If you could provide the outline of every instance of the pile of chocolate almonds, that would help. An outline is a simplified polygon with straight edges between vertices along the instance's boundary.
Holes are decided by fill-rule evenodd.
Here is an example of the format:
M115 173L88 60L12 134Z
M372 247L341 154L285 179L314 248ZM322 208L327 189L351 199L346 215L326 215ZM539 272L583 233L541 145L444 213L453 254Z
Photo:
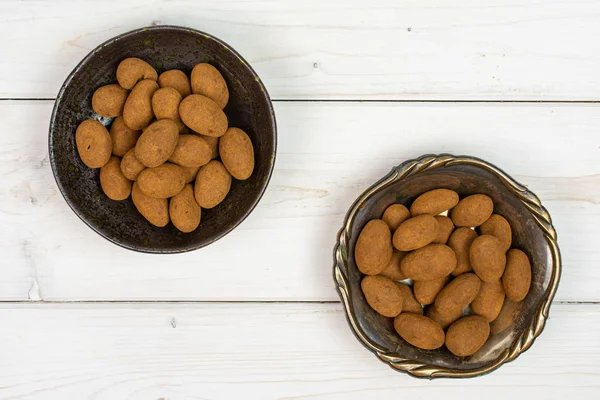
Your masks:
M531 283L531 266L528 256L521 250L512 248L512 230L508 221L499 214L494 214L494 203L488 195L474 194L460 199L458 194L452 190L441 188L426 192L415 199L409 208L401 204L391 204L380 219L370 220L361 231L356 243L354 257L359 271L366 275L360 283L367 303L379 314L394 319L394 329L407 342L421 349L432 350L444 346L456 356L468 356L474 354L485 344L490 334L490 323L498 317L506 298L513 302L520 302L527 296Z
M229 92L224 78L215 67L207 63L199 63L192 69L190 78L180 70L168 70L160 74L148 63L138 58L126 58L119 65L116 72L117 83L103 86L97 89L92 96L92 108L101 117L114 118L109 132L99 120L91 119L81 122L75 133L77 150L83 163L90 168L100 168L100 183L103 191L112 200L121 201L131 197L138 211L153 225L163 227L171 221L181 232L192 232L200 223L202 208L213 208L223 201L230 190L232 179L245 180L252 175L255 163L253 145L248 135L241 129L229 126L228 119L223 110L229 100Z

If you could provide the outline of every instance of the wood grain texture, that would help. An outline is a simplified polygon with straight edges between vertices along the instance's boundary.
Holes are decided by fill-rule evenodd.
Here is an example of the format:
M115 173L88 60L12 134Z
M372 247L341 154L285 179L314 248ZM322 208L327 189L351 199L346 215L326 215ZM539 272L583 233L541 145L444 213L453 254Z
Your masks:
M600 41L593 39L600 36L600 3L582 0L574 1L531 0L516 2L508 0L462 1L449 3L442 0L416 1L412 0L336 1L188 0L79 1L76 8L70 0L42 2L8 0L0 2L0 72L0 97L11 98L54 97L69 72L86 54L103 41L126 31L154 24L176 24L200 29L223 39L239 51L258 72L275 99L391 99L600 100Z
M4 101L0 103L0 119L4 123L0 143L0 252L3 258L0 280L0 299L5 300L202 300L338 300L332 278L332 249L346 211L357 196L393 166L425 153L446 152L478 156L497 165L538 194L554 219L563 256L563 274L556 301L600 301L600 248L600 116L600 105L482 104L287 102L275 104L279 128L279 147L274 175L264 199L244 223L225 238L199 251L178 255L145 255L126 250L107 242L84 225L68 207L57 189L48 163L46 136L52 101Z
M418 380L392 370L359 344L351 332L339 304L257 304L105 305L41 305L0 305L2 356L0 360L0 399L26 400L51 399L135 400L148 399L229 399L241 397L256 399L363 399L367 398L394 399L398 397L460 399L472 398L503 399L514 397L553 399L576 398L593 399L600 389L600 306L554 305L545 330L530 349L513 362L486 376L468 380Z

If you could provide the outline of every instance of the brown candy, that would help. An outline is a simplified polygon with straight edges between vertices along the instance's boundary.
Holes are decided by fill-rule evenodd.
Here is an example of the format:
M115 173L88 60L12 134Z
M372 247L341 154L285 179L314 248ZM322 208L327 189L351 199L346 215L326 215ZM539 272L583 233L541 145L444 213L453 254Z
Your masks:
M135 155L135 148L133 148L127 152L121 161L120 167L123 174L126 178L132 181L136 180L140 172L144 170L146 167L138 161Z
M478 275L481 280L488 282L496 281L502 277L506 263L506 257L500 242L496 237L489 235L482 235L474 239L469 251L469 260L474 272Z
M423 315L423 310L421 304L417 301L413 293L413 292L409 286L405 284L400 282L396 282L396 284L400 289L402 293L403 303L402 312L405 312Z
M169 216L168 201L166 198L162 199L158 199L147 196L140 190L136 181L133 184L131 196L135 206L142 216L152 224L158 227L163 227L167 225L170 220Z
M444 216L438 215L434 217L438 223L438 234L432 243L446 244L455 227L450 218Z
M194 181L195 181L197 175L201 167L202 166L197 166L199 167L181 167L184 174L185 180L186 183L190 183Z
M510 248L512 241L512 230L510 225L508 221L503 217L497 214L493 214L479 227L481 234L486 234L491 235L495 237L501 242L502 248L505 252Z
M252 143L248 135L241 129L231 127L227 129L224 135L219 138L219 152L222 162L234 179L245 180L251 176L254 169L254 151Z
M456 276L472 270L469 257L469 251L473 241L478 237L477 233L472 229L464 227L461 227L456 229L451 235L448 241L448 246L452 248L456 255L457 259L457 268L451 273Z
M221 162L216 160L212 160L201 168L198 173L196 178L194 190L196 201L201 207L209 209L215 207L223 201L229 192L232 180L231 176Z
M192 69L191 76L191 88L193 93L202 95L207 97L214 101L222 110L228 102L229 98L229 92L225 80L219 71L213 66L207 63L202 63L197 65Z
M138 184L141 191L148 196L155 198L167 198L172 197L179 193L183 188L185 184L185 178L180 167L174 164L166 163L156 167L144 169L138 176L136 182Z
M199 134L216 137L220 137L224 135L228 127L228 120L226 116L216 103L207 97L200 95L194 94L188 96L182 100L179 106L179 113L180 117L186 126Z
M392 255L391 233L386 223L381 220L375 219L368 222L362 230L356 243L354 256L359 271L368 275L376 275L384 271L390 262Z
M504 331L515 324L519 316L522 303L520 302L514 302L507 297L506 297L503 305L499 314L495 320L491 324L491 333L495 335Z
M109 133L103 125L98 120L84 120L78 127L75 134L76 146L81 159L85 165L91 168L99 168L105 165L111 159L112 145Z
M500 332L512 324L518 313L518 302L525 298L531 286L531 267L528 257L522 251L514 249L505 254L512 242L512 230L508 220L497 214L492 214L495 205L489 196L481 194L468 196L459 201L458 193L447 189L437 189L422 194L411 204L410 211L402 204L392 204L385 209L381 220L369 221L359 236L355 248L355 259L359 270L368 275L362 282L363 291L370 306L381 314L389 317L399 312L394 321L394 329L408 343L425 350L437 349L444 344L455 356L464 357L474 354L486 343L491 331ZM450 218L439 214L450 209ZM398 281L412 278L412 289L409 283ZM400 290L399 294L391 288L392 283Z
M507 297L513 301L517 302L523 300L527 295L529 291L531 283L531 267L529 259L525 253L518 249L510 249L507 254L506 268L502 277L503 284Z
M389 278L394 281L398 281L406 279L406 276L402 273L401 268L401 262L404 257L407 253L403 252L396 251L394 250L391 258L388 264L383 271L380 272L380 274Z
M472 312L485 318L487 322L491 322L497 318L502 308L505 297L505 293L502 281L498 280L493 282L488 282L482 281L479 292L471 304L471 308Z
M157 167L166 162L171 156L176 148L179 136L178 130L175 122L169 119L163 119L153 123L144 130L137 142L135 149L135 156L139 162L148 167Z
M435 300L435 309L444 315L454 314L462 310L470 304L477 295L479 291L481 283L480 279L474 273L466 273L457 277L444 287Z
M438 279L448 275L453 271L456 266L456 258L452 249L445 245L437 244L431 244L414 251L405 256L401 263L401 271L408 277L417 281L424 281Z
M129 95L125 103L123 111L123 118L126 125L133 130L140 130L148 126L154 117L152 106L152 96L158 89L157 83L153 80L144 80L135 85L135 86Z
M440 188L442 189L435 189L424 193L415 199L410 208L411 215L414 216L425 214L434 216L452 208L458 203L459 197L457 193L452 190Z
M106 118L116 117L121 115L129 92L117 84L110 84L98 88L94 93L92 97L92 109L98 114Z
M118 82L121 87L125 89L131 89L139 82L143 80L151 80L156 81L158 77L156 70L148 63L138 58L131 57L123 60L117 67L116 76Z
M442 313L437 310L434 305L429 306L425 315L430 318L436 322L444 329L445 329L451 324L463 316L462 310L455 309L445 313Z
M132 182L125 177L120 168L121 159L117 157L112 156L108 163L101 168L100 173L100 181L103 192L111 199L119 201L128 198L131 192Z
M161 88L167 87L171 87L175 89L180 93L183 98L191 94L191 90L190 81L186 74L182 70L173 69L172 70L168 70L162 73L158 77L158 83Z
M393 236L393 243L395 248L401 251L408 251L421 248L429 244L434 241L438 234L439 227L437 221L433 216L427 215L420 215L406 220L398 227Z
M402 311L403 303L403 299L401 289L391 280L382 276L365 276L361 282L361 287L367 302L375 311L384 316L389 317L395 317Z
M215 159L219 157L219 142L220 138L219 137L215 137L203 135L197 134L206 141L209 145L211 149L211 159Z
M462 199L453 209L450 215L455 226L460 227L476 227L484 223L491 215L493 211L493 201L489 196L481 194L475 194Z
M211 149L209 144L201 136L190 134L179 135L179 137L175 148L168 160L183 167L199 167L208 163L211 159Z
M420 303L425 305L432 304L437 296L444 287L449 280L449 276L445 276L440 278L432 280L426 281L414 281L413 286L414 293L417 299Z
M408 313L402 313L395 318L394 323L394 327L397 333L406 341L413 346L426 350L433 350L441 347L444 343L445 337L443 329L438 323L427 317L421 315Z
M409 211L404 205L400 204L392 204L386 208L382 217L382 220L387 223L392 232L395 232L400 225L411 216Z
M110 129L110 133L112 144L112 153L118 157L122 157L130 150L134 148L142 132L130 129L124 122L123 118L119 115L113 122Z
M189 132L187 128L183 123L179 115L179 105L182 100L182 96L177 89L170 87L165 87L157 90L152 96L152 108L154 115L158 120L165 119L170 119L176 123L179 133L187 133Z
M447 348L454 354L458 356L468 356L474 354L484 345L488 338L490 333L490 327L487 321L482 316L473 315L461 318L452 324L447 330L445 343Z
M170 199L169 206L169 212L170 218L176 228L182 232L191 232L197 228L201 219L201 210L194 197L193 188L191 184L186 184L182 190L176 195Z

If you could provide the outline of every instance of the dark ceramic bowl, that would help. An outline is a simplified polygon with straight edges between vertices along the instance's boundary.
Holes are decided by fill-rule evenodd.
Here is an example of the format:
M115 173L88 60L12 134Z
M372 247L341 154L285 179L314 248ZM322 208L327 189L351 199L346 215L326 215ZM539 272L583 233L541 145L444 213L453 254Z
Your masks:
M357 338L383 361L396 369L417 377L472 377L487 373L512 360L529 348L543 329L552 299L557 289L561 270L560 255L551 218L536 196L498 168L477 158L446 155L433 156L429 155L403 163L362 194L351 207L347 215L334 252L334 278L347 315L350 326ZM354 248L359 233L369 220L380 217L389 205L397 202L408 205L420 194L435 188L446 188L454 190L461 196L484 192L493 199L495 207L494 212L501 214L510 222L513 232L513 247L520 248L529 255L532 266L532 284L529 294L522 302L516 303L506 300L499 316L491 325L491 335L485 345L473 355L468 357L456 357L444 347L431 351L421 350L408 344L394 331L392 319L381 316L369 307L361 290L360 283L363 276L357 269L354 258Z
M100 45L84 58L68 77L59 92L51 118L49 136L49 152L52 169L60 191L71 208L88 226L105 238L125 248L148 253L175 253L198 249L219 239L234 229L251 213L264 193L274 166L276 150L276 125L274 113L268 93L258 76L245 60L227 44L216 38L200 31L176 26L157 26L140 29L120 35ZM108 127L113 120L99 117L91 108L91 95L100 86L116 82L115 74L118 64L126 57L139 57L154 66L159 74L165 70L177 68L189 74L193 66L201 62L209 62L219 70L227 82L230 98L225 110L230 125L243 129L252 138L255 154L255 170L247 181L233 181L230 193L222 203L215 208L202 210L200 227L191 233L181 233L171 223L162 229L151 225L137 212L130 198L123 201L112 201L103 194L99 181L99 170L86 167L81 161L75 146L75 131L81 121L91 118L98 119Z

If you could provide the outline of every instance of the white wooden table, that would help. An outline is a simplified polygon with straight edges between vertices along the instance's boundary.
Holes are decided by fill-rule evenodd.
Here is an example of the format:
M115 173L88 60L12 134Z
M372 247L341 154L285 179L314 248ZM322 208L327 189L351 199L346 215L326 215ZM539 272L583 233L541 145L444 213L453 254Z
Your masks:
M600 398L600 42L600 1L504 0L360 0L64 1L0 1L0 376L0 399L255 399L472 398L499 399ZM47 129L54 97L67 74L94 46L122 32L153 24L177 24L204 30L228 42L246 58L261 76L274 100L280 143L273 179L259 207L238 229L208 248L182 255L163 256L138 254L112 245L87 228L66 205L53 179L47 156ZM389 369L358 343L348 327L332 282L332 246L346 210L359 193L401 161L427 153L473 154L498 165L538 194L553 217L562 249L564 274L544 332L527 353L488 376L469 380L421 381Z

